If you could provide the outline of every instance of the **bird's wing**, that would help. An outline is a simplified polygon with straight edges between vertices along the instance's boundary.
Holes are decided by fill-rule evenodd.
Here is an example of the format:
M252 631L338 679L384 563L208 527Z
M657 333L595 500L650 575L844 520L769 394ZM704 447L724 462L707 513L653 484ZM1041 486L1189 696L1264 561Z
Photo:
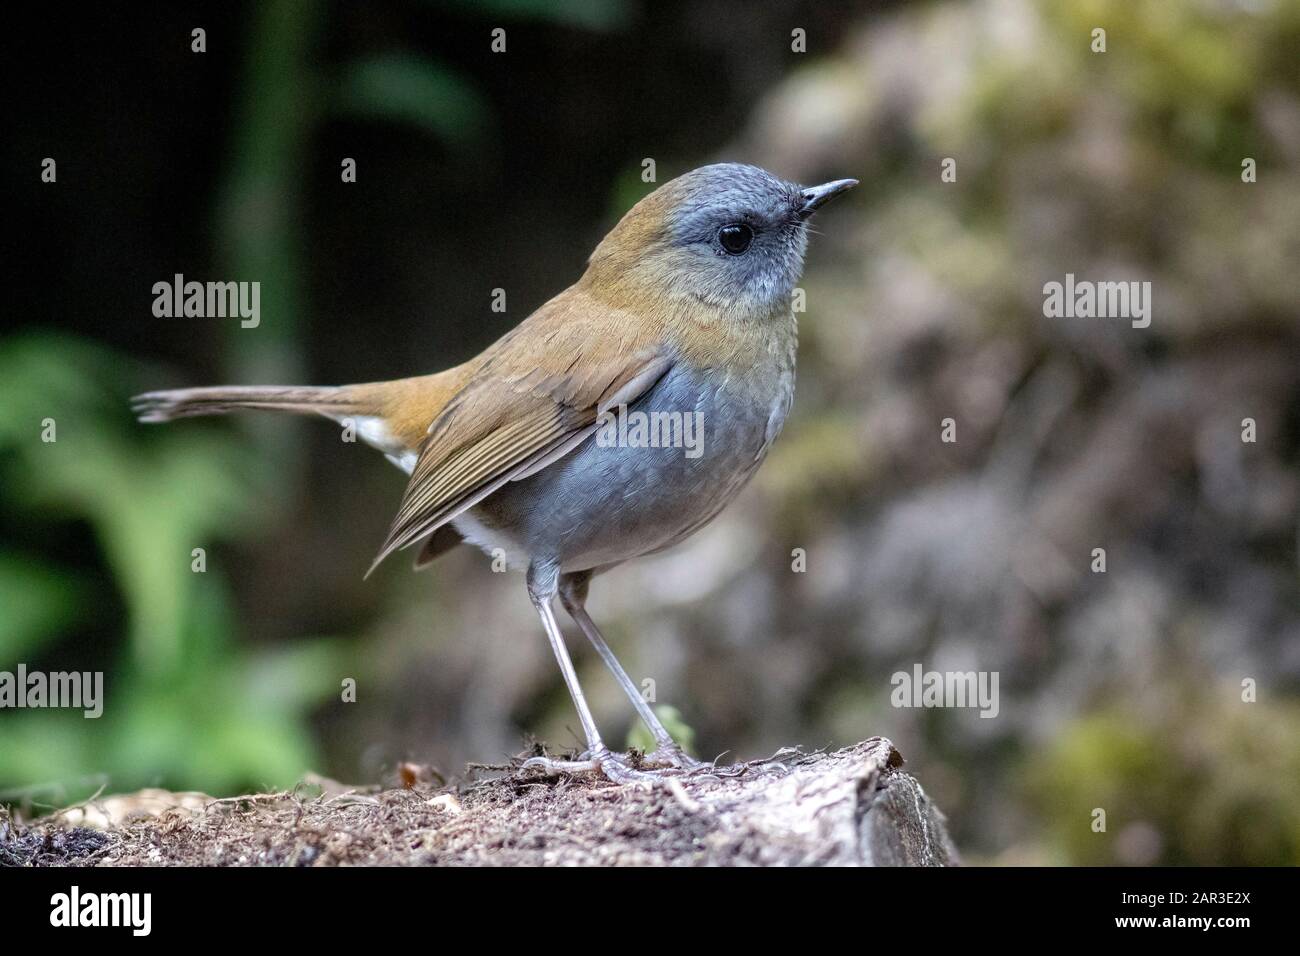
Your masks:
M414 543L508 483L534 473L568 453L596 429L599 415L608 409L637 400L665 374L673 362L661 347L614 332L613 324L574 322L571 317L535 315L495 345L465 387L455 396L430 427L395 518L371 570L393 553Z

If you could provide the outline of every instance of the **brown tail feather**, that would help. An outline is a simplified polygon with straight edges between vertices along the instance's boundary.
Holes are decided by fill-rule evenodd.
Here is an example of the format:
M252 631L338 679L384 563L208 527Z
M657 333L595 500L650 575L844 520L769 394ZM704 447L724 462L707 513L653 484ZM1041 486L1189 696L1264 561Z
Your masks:
M141 422L157 423L185 417L222 414L241 409L255 409L331 415L342 414L368 414L368 410L349 387L273 386L220 386L149 392L132 398L132 408Z

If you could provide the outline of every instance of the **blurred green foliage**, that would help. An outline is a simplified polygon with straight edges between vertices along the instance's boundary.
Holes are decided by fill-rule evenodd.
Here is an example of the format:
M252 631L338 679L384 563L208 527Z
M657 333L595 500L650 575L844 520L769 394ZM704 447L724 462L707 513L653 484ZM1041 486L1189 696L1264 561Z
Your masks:
M229 588L215 561L202 574L191 570L191 551L251 537L284 504L286 488L276 477L294 466L293 432L256 420L237 433L220 427L141 429L127 413L129 395L159 381L122 356L72 336L26 335L0 340L0 473L7 515L33 529L32 547L0 549L0 666L84 670L89 657L106 673L104 716L86 720L79 711L19 710L0 712L0 801L61 806L104 785L116 791L154 784L220 793L290 784L320 759L306 722L311 710L339 690L345 657L352 675L361 666L342 641L315 636L284 646L253 649L242 643ZM329 28L327 5L313 0L258 7L251 20L230 150L215 207L213 256L229 274L261 282L266 322L257 336L230 334L224 359L229 380L296 380L301 363L301 171L306 145L319 125L335 118L375 120L424 130L461 153L478 144L493 117L473 83L436 59L393 50L347 63L335 76L320 73L316 53ZM449 4L477 15L550 22L592 31L625 25L630 7L621 0L484 0ZM52 562L40 551L41 528L86 530L83 561L103 564L118 593L103 594L83 583L95 576ZM125 639L95 655L77 636L92 624L105 628L105 607L124 606ZM56 441L40 440L44 420L53 418Z
M499 17L511 20L542 20L594 31L610 30L625 26L630 22L633 5L625 0L436 0L435 6L466 10L485 17Z
M1206 698L1188 696L1171 707L1116 704L1070 722L1026 769L1028 803L1047 825L1047 839L1061 862L1096 865L1300 865L1300 707L1292 702L1240 704L1238 687L1217 686L1219 707L1206 706ZM1093 811L1099 808L1106 812L1106 834L1093 831Z
M102 595L81 585L73 570L52 565L38 553L0 551L0 658L10 670L22 661L30 668L106 670L104 716L92 720L70 710L17 710L0 713L0 774L10 799L47 797L57 802L84 794L98 775L116 789L159 782L223 792L252 782L269 785L289 784L313 759L314 749L303 722L304 713L337 686L338 644L318 639L275 649L253 650L239 645L227 588L218 570L192 571L193 548L211 549L248 531L271 474L232 434L212 429L154 430L147 435L126 412L132 375L121 358L86 342L62 336L29 335L0 342L0 471L7 519L87 531L82 553L106 564L120 594ZM77 642L77 632L119 599L125 607L126 641L101 656L82 646L74 664L60 664L64 644Z
M695 755L695 732L677 708L670 705L657 705L653 709L661 722L675 740L688 754ZM627 746L647 753L654 752L657 744L647 728L638 721L631 728L627 736Z
M389 54L353 63L341 79L335 98L340 115L396 122L424 129L451 145L463 149L480 141L483 125L489 115L488 106L473 85L453 71L427 59L406 55Z

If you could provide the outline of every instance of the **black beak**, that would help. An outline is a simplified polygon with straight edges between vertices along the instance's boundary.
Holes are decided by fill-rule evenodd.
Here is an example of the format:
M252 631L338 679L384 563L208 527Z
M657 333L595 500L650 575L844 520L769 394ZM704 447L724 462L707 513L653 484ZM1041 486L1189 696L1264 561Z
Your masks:
M836 196L858 185L859 180L851 179L842 179L807 188L802 191L801 196L803 203L798 214L801 219L805 219L823 205Z

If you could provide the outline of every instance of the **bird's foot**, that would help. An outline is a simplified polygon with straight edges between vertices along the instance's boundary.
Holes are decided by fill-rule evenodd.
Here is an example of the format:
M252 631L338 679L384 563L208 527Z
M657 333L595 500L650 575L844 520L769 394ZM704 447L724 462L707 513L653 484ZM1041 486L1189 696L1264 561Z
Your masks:
M677 743L668 743L660 746L654 751L644 756L639 764L643 767L650 769L673 770L683 771L688 774L711 773L716 770L716 762L699 760L690 756Z
M592 773L601 775L612 782L621 784L636 783L646 784L656 782L659 778L655 772L637 769L624 759L613 754L604 747L584 753L578 760L560 760L543 756L529 758L521 766L520 770L541 770L545 776L561 776Z
M595 773L615 783L636 783L647 784L664 781L669 778L680 778L736 777L770 773L785 774L790 768L774 758L739 763L720 767L716 761L702 761L688 755L676 744L661 746L646 756L635 750L628 754L615 754L604 748L584 751L576 759L568 760L537 756L527 759L519 768L524 771L541 771L543 776L556 777Z
M674 744L673 752L663 747L644 758L641 766L666 768L661 771L694 779L705 778L733 778L772 773L783 775L789 772L790 767L772 758L719 765L717 759L710 761L701 761L689 756Z

